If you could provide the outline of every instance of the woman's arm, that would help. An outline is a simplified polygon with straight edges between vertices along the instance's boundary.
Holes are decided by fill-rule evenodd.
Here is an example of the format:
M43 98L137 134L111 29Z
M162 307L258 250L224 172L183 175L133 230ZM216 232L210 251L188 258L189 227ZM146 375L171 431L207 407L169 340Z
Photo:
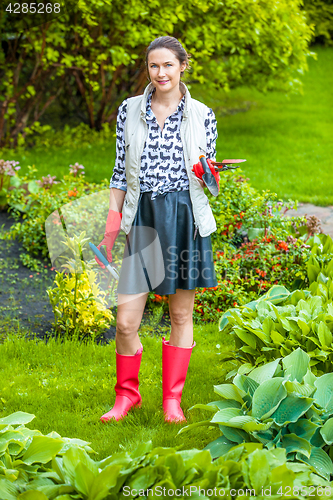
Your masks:
M127 109L127 100L124 100L119 107L117 115L116 132L116 156L115 163L112 176L110 180L109 188L115 188L119 190L127 191L127 185L125 169L125 158L126 154L125 145L125 128Z
M122 212L122 209L126 192L126 191L120 189L114 188L110 188L109 210L113 210L118 212Z

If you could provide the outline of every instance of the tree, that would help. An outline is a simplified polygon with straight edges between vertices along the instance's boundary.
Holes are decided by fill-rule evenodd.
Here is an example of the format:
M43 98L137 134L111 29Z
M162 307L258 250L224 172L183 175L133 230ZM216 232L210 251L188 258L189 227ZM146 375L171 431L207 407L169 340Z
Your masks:
M246 84L263 91L278 89L288 92L300 90L299 76L307 67L308 47L313 30L306 25L305 13L301 11L301 0L191 0L167 0L80 0L73 8L56 19L41 26L30 26L22 33L26 20L2 16L0 27L7 26L6 33L14 33L14 37L4 35L0 55L0 146L16 145L25 128L31 126L60 95L63 101L67 99L87 120L91 128L101 129L102 125L115 119L119 104L126 96L140 94L147 83L144 61L145 48L156 36L169 35L177 37L192 55L192 69L187 78L201 83L217 91Z
M328 46L333 46L333 0L304 0L304 9L306 13L307 21L309 25L313 24L314 28L313 41L317 43L321 43Z

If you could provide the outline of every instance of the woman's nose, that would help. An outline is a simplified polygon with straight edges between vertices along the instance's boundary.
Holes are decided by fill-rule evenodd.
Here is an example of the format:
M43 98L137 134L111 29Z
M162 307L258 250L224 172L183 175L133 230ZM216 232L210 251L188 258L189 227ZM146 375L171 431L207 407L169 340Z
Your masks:
M159 68L158 74L159 76L163 76L165 72L164 73L164 69L163 66Z

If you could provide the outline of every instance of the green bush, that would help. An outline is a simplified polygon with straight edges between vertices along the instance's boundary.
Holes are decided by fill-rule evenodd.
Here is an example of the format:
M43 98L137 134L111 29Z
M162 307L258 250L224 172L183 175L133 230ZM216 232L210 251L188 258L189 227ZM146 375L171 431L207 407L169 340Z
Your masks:
M217 288L205 288L201 291L196 290L196 301L194 309L194 318L198 321L217 321L221 313L230 308L244 305L261 295L274 283L295 289L299 286L308 284L307 269L307 263L310 257L311 259L309 245L304 244L304 240L294 238L289 234L287 241L279 240L272 235L268 237L260 238L248 243L244 243L237 249L227 243L223 245L224 251L216 251L215 269L218 283Z
M140 93L147 82L144 61L144 49L155 37L168 34L179 38L192 56L192 80L216 90L232 88L241 85L249 85L264 90L278 89L288 92L301 88L299 74L307 69L308 45L312 30L307 26L305 16L300 10L299 0L281 0L277 3L243 0L236 8L233 0L188 3L177 0L136 3L118 0L101 2L81 0L79 5L74 2L53 22L43 23L43 45L40 44L40 25L35 26L35 15L14 15L5 10L0 22L0 31L5 25L4 44L0 48L0 93L2 97L2 121L0 125L0 148L25 146L28 129L39 121L46 109L57 100L65 112L75 114L92 129L100 130L115 119L118 106L124 98ZM6 33L18 33L29 30L29 37L10 38ZM34 71L36 60L40 61L38 71ZM11 57L14 49L17 57Z
M333 46L333 4L332 0L303 0L304 9L306 14L307 19L307 23L314 26L313 41L317 43L322 43L325 45Z
M158 447L153 449L151 441L141 444L132 452L118 452L100 461L93 460L89 455L93 452L88 443L77 439L62 438L58 433L52 432L45 436L37 430L31 430L24 426L33 419L34 415L18 412L0 419L0 497L7 500L25 499L48 500L92 499L96 500L147 497L147 490L150 489L150 495L171 498L240 498L245 494L255 498L274 495L281 499L302 498L309 493L313 499L332 498L325 493L331 492L331 483L322 479L307 463L297 465L286 461L286 450L277 448L266 449L259 443L248 443L238 446L224 456L213 462L209 451L193 449L180 451L173 448Z
M194 405L191 409L197 408L211 411L215 414L211 420L196 423L183 427L179 433L203 425L219 427L222 435L204 448L211 451L213 457L222 456L234 446L246 442L259 442L269 449L274 446L286 449L287 460L309 464L319 475L328 480L333 473L333 450L331 446L333 442L333 373L327 373L318 378L310 370L310 358L300 347L283 359L278 358L262 366L250 369L246 366L241 366L232 383L214 386L214 391L223 399L204 405L200 404Z
M93 184L86 182L83 175L78 175L78 163L71 167L72 172L65 176L59 181L55 181L55 177L47 176L41 180L33 179L36 169L30 167L28 175L21 178L17 175L13 178L14 182L13 187L7 194L7 199L9 210L17 221L1 238L6 239L13 239L17 238L30 256L43 257L47 258L50 254L50 247L55 251L57 241L63 234L65 228L71 235L74 231L77 235L81 230L85 229L94 242L104 233L106 216L108 209L108 200L109 192L105 192L109 183L106 179L100 184ZM48 225L50 238L47 242L45 224L48 218ZM29 260L22 255L20 259L29 264ZM27 190L24 185L34 186Z

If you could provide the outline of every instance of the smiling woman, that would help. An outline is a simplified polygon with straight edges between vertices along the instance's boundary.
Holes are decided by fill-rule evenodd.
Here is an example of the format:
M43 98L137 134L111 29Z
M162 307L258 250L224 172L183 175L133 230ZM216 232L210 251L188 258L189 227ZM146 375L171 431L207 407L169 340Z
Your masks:
M131 407L141 404L138 376L142 354L142 347L138 333L148 293L152 291L161 296L168 295L171 326L170 340L162 342L163 407L167 423L185 421L180 402L193 346L193 311L196 288L213 288L217 286L212 249L211 234L218 229L198 171L193 170L201 155L215 161L217 132L214 112L202 103L193 99L181 78L189 64L189 56L179 41L173 37L163 36L152 41L146 52L146 67L151 81L142 95L127 99L119 106L117 121L117 157L110 184L110 209L106 227L105 237L99 246L106 244L109 261L113 260L111 250L121 227L127 235L123 261L119 276L116 339L117 378L115 406L100 418L104 422L122 419Z

